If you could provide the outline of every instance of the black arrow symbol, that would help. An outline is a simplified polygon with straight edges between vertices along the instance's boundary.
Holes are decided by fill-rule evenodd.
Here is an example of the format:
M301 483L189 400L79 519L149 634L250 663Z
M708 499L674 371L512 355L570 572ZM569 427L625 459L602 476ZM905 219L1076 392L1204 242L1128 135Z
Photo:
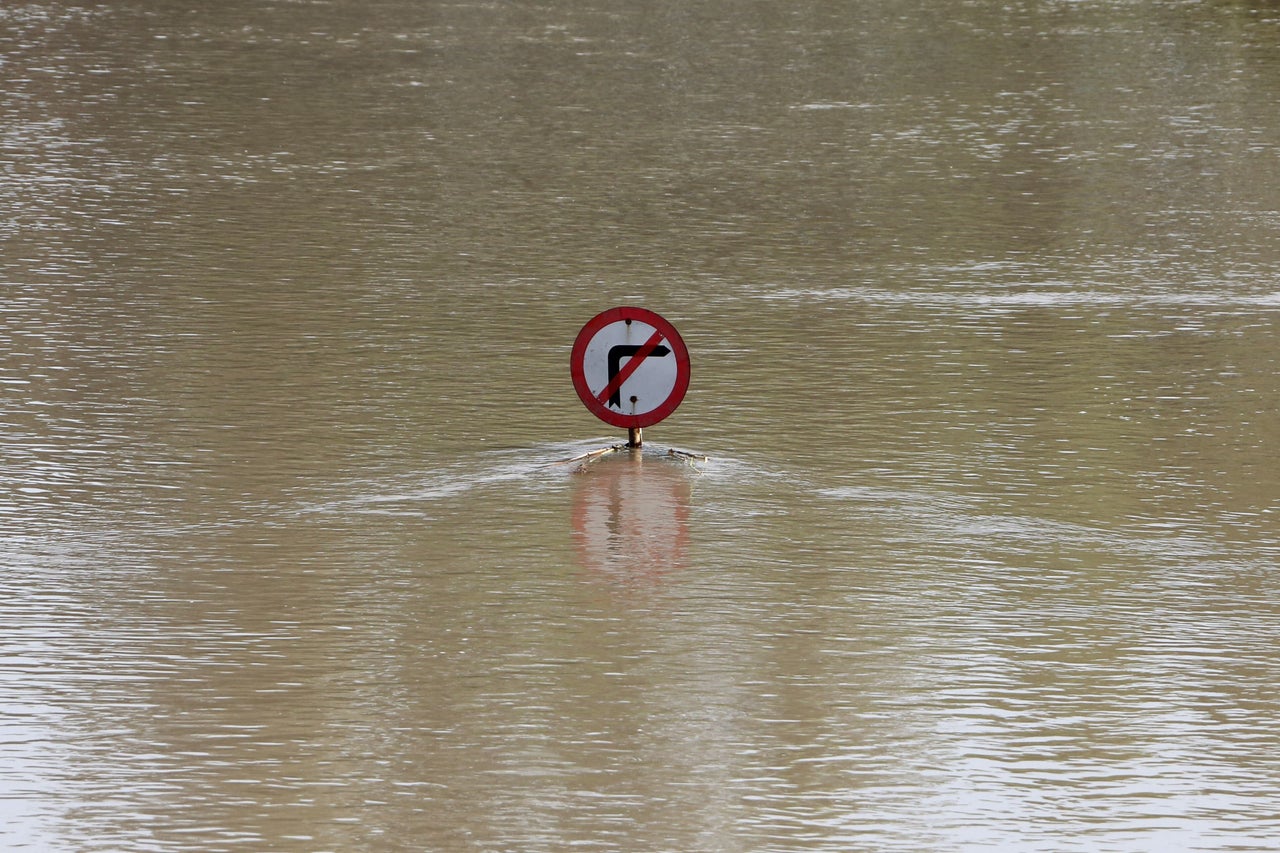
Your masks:
M622 358L634 357L644 346L627 344L628 345L616 345L610 348L607 355L608 381L611 383L620 370ZM667 346L659 345L653 348L649 356L665 357L672 352ZM621 410L621 390L620 386L609 399L608 404Z

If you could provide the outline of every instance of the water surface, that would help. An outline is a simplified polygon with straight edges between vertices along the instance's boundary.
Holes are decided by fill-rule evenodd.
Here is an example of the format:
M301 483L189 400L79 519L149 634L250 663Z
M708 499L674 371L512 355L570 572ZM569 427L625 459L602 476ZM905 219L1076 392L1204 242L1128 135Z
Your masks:
M0 843L12 850L1269 850L1280 831L1280 759L1277 417L1280 14L1271 2L740 3L276 3L36 2L0 9L0 625ZM647 431L645 451L563 462L622 439L577 403L566 364L574 335L597 311L641 304L671 319L692 350L694 382L678 413ZM689 464L668 447L710 456Z

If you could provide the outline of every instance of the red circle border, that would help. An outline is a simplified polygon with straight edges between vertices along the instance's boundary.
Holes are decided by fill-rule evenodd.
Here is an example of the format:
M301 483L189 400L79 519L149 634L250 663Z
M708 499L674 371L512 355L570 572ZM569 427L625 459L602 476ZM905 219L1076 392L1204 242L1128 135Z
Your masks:
M573 346L570 359L570 372L575 390L587 409L599 419L612 426L631 429L651 426L667 418L681 403L689 386L691 374L689 354L685 343L672 324L660 315L647 309L631 306L620 306L602 312L590 320L579 332ZM588 387L585 377L585 350L598 331L610 324L626 320L636 320L652 326L662 334L664 341L669 344L676 359L676 378L674 387L664 402L654 409L638 415L627 415L611 410L597 399Z

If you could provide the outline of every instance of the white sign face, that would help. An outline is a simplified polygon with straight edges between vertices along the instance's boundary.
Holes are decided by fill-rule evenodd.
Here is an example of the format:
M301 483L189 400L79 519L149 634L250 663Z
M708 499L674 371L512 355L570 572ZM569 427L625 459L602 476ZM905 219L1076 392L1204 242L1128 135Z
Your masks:
M660 421L672 412L683 398L689 382L689 362L687 350L673 326L658 315L644 309L623 307L604 312L588 323L578 335L571 358L571 372L577 392L589 409L608 424L623 427L644 427Z
M654 410L670 396L677 378L676 362L669 347L662 344L660 336L643 362L620 384L613 382L658 330L649 324L639 321L617 321L606 326L596 333L587 346L583 365L584 377L588 386L598 394L608 387L614 389L605 402L609 408L630 415L642 414Z

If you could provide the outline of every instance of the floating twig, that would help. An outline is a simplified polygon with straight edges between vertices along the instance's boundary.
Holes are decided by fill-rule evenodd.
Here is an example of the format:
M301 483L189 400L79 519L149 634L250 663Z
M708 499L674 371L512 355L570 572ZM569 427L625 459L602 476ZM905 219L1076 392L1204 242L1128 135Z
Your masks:
M622 443L586 452L568 459L558 460L548 464L555 466L570 465L576 463L588 464L610 454L624 450L639 452L640 448L635 447L628 443ZM667 449L665 456L680 460L692 466L696 463L709 461L710 457L676 449Z
M605 455L627 448L626 444L618 444L584 453L569 459L559 460L551 464L559 465L571 464L577 462L582 462L591 461Z

